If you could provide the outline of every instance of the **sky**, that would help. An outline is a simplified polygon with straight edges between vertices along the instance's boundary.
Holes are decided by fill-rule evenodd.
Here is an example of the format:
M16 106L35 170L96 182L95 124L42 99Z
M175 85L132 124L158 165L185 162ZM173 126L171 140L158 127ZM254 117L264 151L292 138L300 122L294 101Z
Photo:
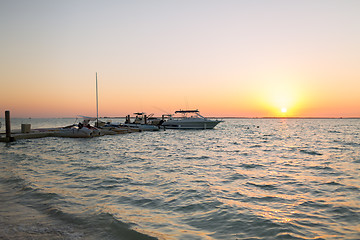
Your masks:
M78 115L96 116L96 72L98 77L99 115L111 117L122 116L141 111L158 116L181 109L199 109L203 115L221 117L360 117L360 1L356 0L171 0L97 0L65 0L59 1L37 0L0 0L0 117L9 109L12 117L74 117Z

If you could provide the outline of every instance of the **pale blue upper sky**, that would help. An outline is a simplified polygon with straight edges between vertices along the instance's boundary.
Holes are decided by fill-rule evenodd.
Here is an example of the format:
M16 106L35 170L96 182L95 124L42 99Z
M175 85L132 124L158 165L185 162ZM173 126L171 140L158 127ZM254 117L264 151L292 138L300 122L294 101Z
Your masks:
M86 86L96 70L103 77L103 91L124 87L128 89L136 88L139 93L148 99L152 96L149 92L158 95L168 91L167 96L172 96L181 102L186 94L196 104L195 91L208 91L210 96L202 93L204 99L213 97L214 92L220 91L218 97L229 96L228 102L237 95L245 95L258 87L280 81L282 85L287 84L297 86L299 80L308 87L313 84L316 90L322 89L317 85L331 85L325 98L335 94L340 97L347 93L352 96L351 101L357 100L354 86L358 87L360 59L360 0L270 0L264 1L198 0L88 1L60 1L16 0L8 1L0 0L0 68L2 75L1 84L11 90L20 85L44 89L50 89L60 83L67 85L79 82ZM59 95L54 97L75 97L76 93L70 91L69 95ZM340 82L348 87L341 86L339 93L334 92ZM188 93L178 93L187 90L190 86L194 89ZM119 97L112 100L123 101L127 98ZM147 103L141 102L138 106L147 107ZM148 105L159 105L156 101ZM94 89L84 87L85 91Z

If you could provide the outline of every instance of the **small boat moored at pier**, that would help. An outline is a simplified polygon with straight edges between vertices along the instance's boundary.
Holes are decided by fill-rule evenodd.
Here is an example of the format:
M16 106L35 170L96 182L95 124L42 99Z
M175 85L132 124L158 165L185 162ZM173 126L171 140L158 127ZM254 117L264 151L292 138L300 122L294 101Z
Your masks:
M139 131L158 131L160 130L160 126L156 125L148 124L147 120L148 120L147 116L142 112L137 112L139 113L134 113L135 115L136 116L134 121L132 123L130 120L130 115L127 116L126 119L125 123L121 125L127 126L127 127L139 129Z
M83 122L60 128L54 129L53 132L53 136L58 137L65 137L82 138L86 138L100 136L102 135L101 130L97 128L90 125L90 121L95 121L96 119L97 118L83 117L84 118Z

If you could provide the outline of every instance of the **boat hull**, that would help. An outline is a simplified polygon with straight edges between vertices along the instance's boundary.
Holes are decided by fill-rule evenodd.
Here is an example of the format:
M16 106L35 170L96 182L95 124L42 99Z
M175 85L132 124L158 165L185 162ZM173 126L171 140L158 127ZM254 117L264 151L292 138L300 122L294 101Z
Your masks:
M61 137L80 138L89 138L97 136L100 136L100 134L99 130L95 131L84 127L85 128L78 129L80 128L68 128L60 129L56 131L53 132L53 136L57 137Z
M193 120L184 119L180 120L170 120L163 123L162 126L163 126L167 129L213 129L216 125L220 123L222 121L210 120Z
M127 124L123 124L123 125L128 127L131 128L139 129L141 131L158 131L161 129L158 126L145 124L128 123Z

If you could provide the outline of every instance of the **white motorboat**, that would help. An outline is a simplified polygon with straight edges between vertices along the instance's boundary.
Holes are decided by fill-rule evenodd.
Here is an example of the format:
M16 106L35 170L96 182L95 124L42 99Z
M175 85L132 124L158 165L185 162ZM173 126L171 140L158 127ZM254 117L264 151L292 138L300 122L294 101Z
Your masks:
M139 131L159 131L160 129L160 127L155 125L148 124L147 120L147 116L142 112L137 112L139 113L134 113L136 116L134 121L132 123L130 120L130 115L127 116L126 119L125 123L121 125L126 126L132 128L139 129Z
M162 124L165 128L172 129L212 129L218 124L223 121L219 120L212 120L202 116L199 111L200 110L180 110L175 112L175 114L180 114L180 117L171 117L163 123Z

